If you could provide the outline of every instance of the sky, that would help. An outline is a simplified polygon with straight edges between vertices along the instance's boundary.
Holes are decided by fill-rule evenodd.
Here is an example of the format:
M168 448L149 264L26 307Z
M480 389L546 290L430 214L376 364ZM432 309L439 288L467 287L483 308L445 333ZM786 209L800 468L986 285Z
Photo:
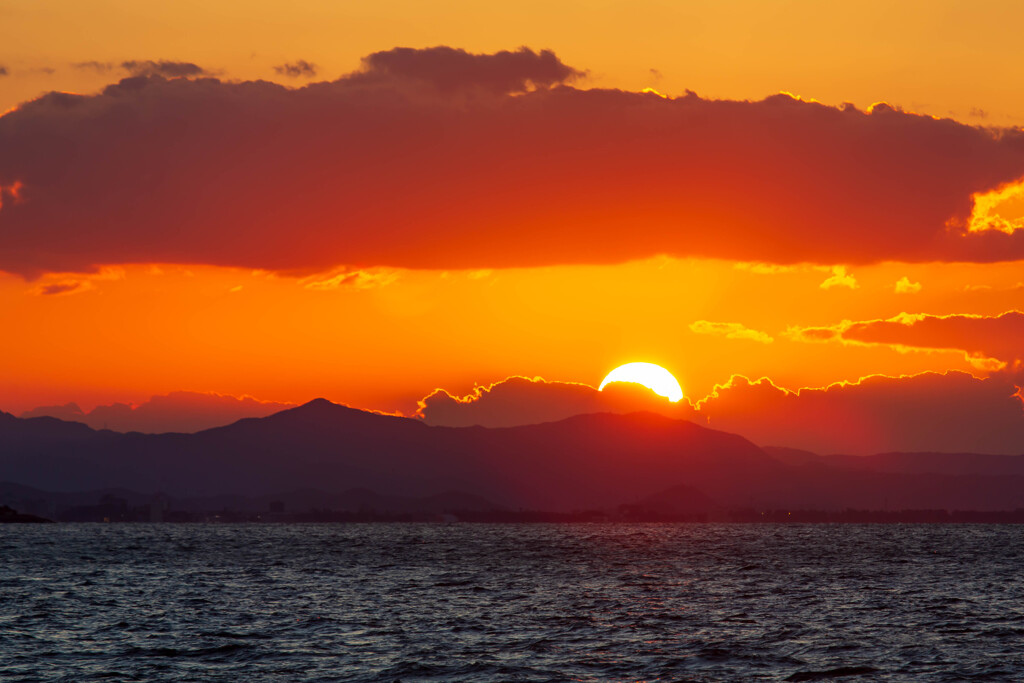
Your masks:
M832 452L950 449L1024 453L1024 89L1024 55L1015 34L1024 14L1019 3L616 2L524 3L311 2L93 3L0 1L0 278L0 411L80 418L97 426L193 429L322 397L356 407L415 416L436 424L508 425L595 410L646 407L740 433L760 443ZM595 392L607 372L631 360L658 363L677 376L686 397L679 405Z

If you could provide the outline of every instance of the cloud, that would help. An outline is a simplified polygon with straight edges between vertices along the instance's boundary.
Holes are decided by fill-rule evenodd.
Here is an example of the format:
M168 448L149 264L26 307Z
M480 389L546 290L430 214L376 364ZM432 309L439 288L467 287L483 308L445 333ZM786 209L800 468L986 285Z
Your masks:
M28 291L32 294L43 296L51 296L76 294L94 290L99 282L121 280L127 276L123 268L112 266L106 266L99 269L94 273L88 275L69 277L64 274L57 273L48 275Z
M907 276L905 276L895 283L894 289L895 293L909 293L911 294L920 292L923 286L919 283L911 282Z
M439 46L425 49L399 48L373 53L363 59L364 72L351 75L349 79L363 83L388 83L402 82L427 84L444 93L469 89L477 89L501 95L524 92L532 87L547 88L583 77L586 73L566 65L550 50L534 51L524 47L514 51L502 51L492 54L472 54L460 49Z
M970 292L995 292L1018 291L1024 290L1024 282L1019 282L1012 285L995 287L988 284L968 284L963 286L963 291Z
M678 419L688 419L720 430L737 433L761 445L780 445L820 452L864 454L900 450L904 451L981 452L1024 454L1024 411L1021 374L998 373L982 380L960 371L899 377L871 376L858 381L792 391L779 387L766 378L755 381L736 375L693 406L685 400L675 405L642 390L613 397L586 385L513 378L480 389L464 397L454 397L439 389L421 401L419 415L430 424L457 426L478 425L500 427L557 420L582 413L652 411Z
M968 314L936 315L903 313L890 319L846 323L840 331L840 338L864 343L897 345L916 348L961 350L970 356L996 358L1004 362L1024 361L1024 312L1014 310L995 316Z
M149 433L184 432L190 433L228 424L247 417L262 417L294 406L294 404L260 401L248 396L240 398L223 394L179 391L160 396L154 396L138 405L119 403L98 406L90 411L82 411L77 404L39 407L24 413L20 417L52 416L60 419L81 422L95 429L107 429L123 432L135 431Z
M812 327L789 326L784 335L791 340L810 343L819 343L842 340L841 331L842 333L844 322L837 325L828 327Z
M448 48L397 49L367 56L362 70L333 81L293 89L274 83L168 78L197 71L138 62L143 73L89 96L51 93L0 116L0 185L22 182L24 201L0 208L0 269L32 278L46 271L83 272L110 263L194 263L276 270L326 271L339 266L474 269L585 263L616 263L659 254L781 264L814 263L855 265L885 261L996 261L1024 259L1024 231L967 231L976 197L1024 177L1024 130L970 126L877 105L869 112L776 96L759 101L730 101L569 87L584 74L547 51L520 50L481 55Z
M978 452L1024 454L1024 408L1016 395L1024 378L1002 373L981 380L963 372L942 373L928 373L905 377L870 376L853 383L838 383L824 388L786 391L765 378L754 382L738 375L720 387L700 405L700 413L708 418L708 427L740 433L760 445L780 445L824 453L864 454L891 451Z
M748 328L739 323L730 323L712 322L704 320L699 320L689 325L689 329L698 334L704 334L724 336L729 339L744 339L766 344L773 342L773 338L765 332Z
M116 68L115 64L108 62L101 62L94 60L86 61L73 63L72 66L77 69L88 70L93 70L102 73L106 73Z
M936 315L903 313L886 320L851 321L845 320L832 326L818 327L806 327L792 326L786 329L786 336L795 341L815 343L838 341L844 344L888 346L899 352L922 351L950 351L962 353L972 366L983 372L996 372L1007 367L1016 368L1024 365L1024 346L1020 341L1024 336L1024 314L1020 311L1009 311L997 316L969 314Z
M98 73L103 74L120 69L135 77L147 77L156 76L164 78L170 78L191 77L208 75L211 73L195 63L164 60L126 60L119 64L91 60L74 63L75 68L83 70L92 70Z
M602 391L585 384L547 381L539 377L531 379L516 376L485 386L479 386L466 396L454 396L441 389L436 390L420 401L417 415L429 424L449 426L474 426L501 427L557 421L574 415L604 412L625 413L646 410L667 415L681 415L688 408L687 404L674 404L639 385L622 383L613 384Z
M5 203L16 203L21 201L21 193L24 185L19 181L16 181L6 186L0 184L0 209L2 209Z
M398 279L398 273L392 270L381 269L361 270L350 271L344 270L327 276L317 275L304 279L302 283L305 288L311 290L332 290L344 288L359 289L368 289L388 285Z
M974 207L968 223L968 231L974 233L994 230L1010 235L1019 230L1024 230L1024 180L1005 184L996 189L985 192L978 192L973 195ZM1003 215L1002 211L1009 209L1010 216ZM1012 208L1016 204L1016 209Z
M838 287L843 287L856 290L859 286L855 278L849 274L844 266L835 266L832 271L832 275L820 284L820 288L826 290Z
M786 274L800 271L805 266L793 265L784 265L767 263L747 262L738 262L733 265L737 270L742 270L764 275Z
M133 76L158 76L166 78L174 78L207 75L208 71L195 63L160 60L156 61L150 60L129 60L121 63L121 67Z
M89 289L91 285L88 280L68 280L59 282L40 285L33 291L39 295L48 296L77 293Z
M24 418L41 417L52 417L67 421L84 422L87 415L77 404L72 402L64 405L39 407L22 413L20 417Z
M278 65L273 67L275 72L281 75L293 78L304 77L310 78L316 76L318 67L314 64L301 59L294 62Z

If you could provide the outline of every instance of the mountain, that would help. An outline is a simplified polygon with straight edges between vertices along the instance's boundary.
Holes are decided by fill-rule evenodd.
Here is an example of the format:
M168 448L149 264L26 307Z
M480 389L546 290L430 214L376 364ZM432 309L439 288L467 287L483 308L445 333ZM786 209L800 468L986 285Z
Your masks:
M0 505L0 524L15 523L49 523L51 520L31 514L20 513L16 510L4 505Z
M0 411L0 449L7 450L18 447L29 448L39 448L61 443L72 443L106 436L110 433L98 432L81 423L62 420L52 417L17 418L10 414Z
M226 495L173 499L162 493L144 493L123 489L106 489L70 492L52 492L9 482L0 482L0 505L57 518L102 518L105 514L96 510L104 506L145 510L154 505L165 511L172 509L192 513L211 513L227 510L237 513L267 513L277 510L283 513L307 513L313 511L356 512L368 511L387 514L439 515L448 512L500 512L504 509L478 496L460 492L448 492L417 498L390 496L359 488L336 492L313 489L301 489L257 496Z
M687 515L694 515L711 511L717 511L722 508L700 491L685 485L678 485L642 499L635 507L639 510L651 513L672 517Z
M580 415L557 422L505 428L431 427L418 420L360 411L319 399L299 407L192 434L118 434L47 418L20 419L0 414L0 480L61 492L118 488L148 493L163 492L177 499L222 496L258 497L289 490L316 489L334 494L362 488L392 497L420 499L448 491L461 491L508 508L559 511L606 509L622 504L636 504L673 487L686 487L685 509L751 507L755 508L942 507L969 509L1011 509L1024 506L1024 478L1014 469L1020 461L982 459L974 470L958 469L935 457L933 471L920 471L930 456L903 458L918 470L898 469L899 457L877 456L889 470L863 462L776 449L761 449L742 437L649 413Z
M63 420L83 423L95 429L107 429L120 432L136 431L145 433L194 432L231 423L245 417L263 417L294 406L290 404L254 400L250 397L238 397L213 393L178 391L163 395L153 396L138 404L116 403L97 406L85 412L75 403L53 406L41 406L22 413L21 418L48 416Z
M1024 476L1024 456L970 453L894 452L862 456L856 455L821 455L796 449L772 447L765 447L764 451L772 457L790 466L828 467L853 472L874 472L900 474L937 474L960 475L1013 475Z

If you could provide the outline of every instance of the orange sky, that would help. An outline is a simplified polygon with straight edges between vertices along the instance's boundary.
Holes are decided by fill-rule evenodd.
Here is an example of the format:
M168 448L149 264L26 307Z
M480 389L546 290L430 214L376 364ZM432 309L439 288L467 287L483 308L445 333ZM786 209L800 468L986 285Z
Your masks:
M420 47L445 44L481 53L527 45L554 49L566 62L588 69L594 86L638 89L649 86L674 95L688 89L715 98L757 98L785 90L835 105L848 100L863 108L877 101L891 101L916 111L995 125L1024 124L1024 91L1014 85L1024 81L1018 34L1024 19L1024 7L1012 0L964 3L956 0L919 0L896 3L874 0L846 3L804 1L710 0L681 3L647 1L501 2L386 0L371 3L348 0L142 3L125 0L7 0L0 9L0 58L11 74L0 88L0 111L49 89L88 92L110 81L94 70L73 68L74 63L158 59L192 61L231 78L289 81L274 72L273 66L303 58L318 65L320 77L332 79L357 68L361 56L398 45Z
M1022 303L1021 262L993 265L886 264L850 269L858 287L820 288L832 273L812 265L777 273L725 261L658 258L611 266L573 266L483 271L382 271L362 282L317 290L317 280L206 266L127 266L94 276L49 275L31 284L11 275L0 277L0 291L9 319L19 321L19 333L0 338L0 356L5 359L6 410L19 411L39 405L78 401L83 407L114 401L133 401L179 389L253 395L266 399L300 402L318 395L374 409L411 411L416 401L438 385L458 393L516 374L597 385L608 370L625 361L645 358L673 370L688 395L699 398L734 373L770 377L785 387L818 386L875 373L910 374L928 370L973 369L961 350L908 352L885 345L863 346L795 341L788 328L833 325L845 319L868 320L914 311L948 314L966 311L995 316ZM738 323L769 336L771 343L690 329L699 321ZM57 295L39 294L48 284L81 283L79 290ZM917 293L897 293L894 286L903 276L922 287Z
M189 389L295 403L321 396L360 407L413 414L419 400L440 386L456 396L513 375L596 385L615 365L641 359L671 369L693 402L737 374L796 390L863 378L953 371L1016 378L1024 352L1017 311L1024 310L1024 208L1018 183L1024 171L1024 60L1016 35L1024 10L1019 4L750 2L664 3L273 2L229 3L14 2L0 10L0 188L0 409L14 413L74 401L84 408ZM970 233L972 194L1001 190L999 199ZM441 46L465 49L476 57L390 48ZM523 45L554 52L483 57ZM53 89L85 97L30 101ZM903 314L961 317L914 322ZM141 79L97 93L133 73Z

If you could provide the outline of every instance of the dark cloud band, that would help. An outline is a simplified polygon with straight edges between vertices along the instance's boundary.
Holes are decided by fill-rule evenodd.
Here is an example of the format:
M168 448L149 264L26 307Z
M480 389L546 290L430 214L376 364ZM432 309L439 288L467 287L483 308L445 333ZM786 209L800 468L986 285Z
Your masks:
M294 89L271 83L163 77L195 74L158 65L90 97L52 93L0 117L0 188L22 183L19 199L0 208L0 269L30 277L46 271L84 271L110 263L177 262L309 271L345 264L358 267L473 268L616 262L662 254L769 262L866 263L882 261L995 261L1024 259L1024 232L966 232L973 196L1024 176L1024 132L975 127L878 106L869 112L775 96L756 102L707 100L692 94L670 100L651 93L575 89L566 85L583 75L547 51L520 50L487 55L436 47L428 50L397 49L369 56L362 70L338 80Z
M930 373L902 377L870 376L855 382L789 392L765 378L755 381L736 375L694 405L685 400L673 404L648 392L622 385L622 389L600 391L586 385L511 378L477 390L468 397L454 397L439 389L421 400L419 415L431 425L501 427L559 420L582 413L652 411L741 435L763 446L780 446L805 449L822 454L839 453L866 454L893 451L978 452L1009 454L1024 454L1024 376L1019 372L997 372L982 380L962 372Z

